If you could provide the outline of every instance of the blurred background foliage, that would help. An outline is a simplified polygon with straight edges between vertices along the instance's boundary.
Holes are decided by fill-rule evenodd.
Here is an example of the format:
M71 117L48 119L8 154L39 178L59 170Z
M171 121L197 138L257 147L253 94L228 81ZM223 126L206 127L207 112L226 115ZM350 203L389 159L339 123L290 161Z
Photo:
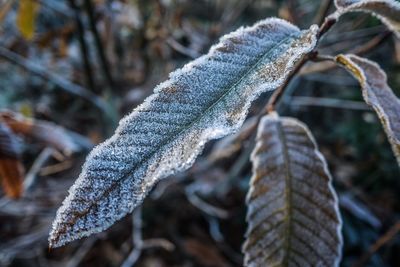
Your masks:
M248 159L252 144L251 134L241 132L238 144L225 139L209 144L200 158L189 171L161 182L153 191L142 207L104 233L49 251L47 247L47 235L56 211L79 172L84 158L91 148L112 133L121 117L143 101L156 85L167 78L168 73L206 52L219 37L243 25L249 25L270 15L284 18L303 28L313 23L320 24L325 14L333 10L332 0L133 0L129 1L83 0L0 0L0 173L2 184L0 199L0 266L181 266L242 266L241 246L246 226L244 200L251 174ZM400 172L377 117L363 102L358 83L346 73L325 62L313 62L306 65L289 85L279 106L281 115L297 117L309 125L327 159L339 195L345 244L341 266L400 266ZM400 93L400 42L376 19L365 14L350 14L338 23L321 42L318 50L321 54L334 55L345 52L356 53L377 61L388 74L389 84L399 97ZM268 98L268 93L253 105L250 117L257 113ZM138 242L143 244L142 249L137 249Z

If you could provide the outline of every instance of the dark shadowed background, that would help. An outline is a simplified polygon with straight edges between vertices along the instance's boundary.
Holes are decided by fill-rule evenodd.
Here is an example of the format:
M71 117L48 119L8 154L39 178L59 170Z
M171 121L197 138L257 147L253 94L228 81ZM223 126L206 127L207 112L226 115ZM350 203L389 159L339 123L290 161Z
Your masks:
M160 182L140 208L107 231L54 250L48 250L47 238L56 210L79 173L85 157L93 146L111 135L119 119L141 103L157 84L165 80L170 72L206 52L219 37L243 25L249 25L268 16L282 17L305 29L312 23L320 24L325 12L334 11L330 0L195 0L90 1L86 0L0 0L0 124L9 130L0 129L0 173L2 184L0 191L0 266L131 266L155 267L172 266L208 266L213 267L242 266L241 245L244 241L246 208L244 201L251 173L248 157L253 141L245 140L233 150L227 150L218 140L207 145L205 151L190 170ZM373 111L363 102L358 82L347 73L326 62L308 63L290 83L279 105L280 114L296 117L308 124L329 164L339 196L343 225L344 246L341 266L400 267L400 171L378 119ZM388 74L389 84L399 97L400 93L400 43L377 19L365 14L358 13L345 16L321 41L319 51L330 56L345 52L357 53L378 62ZM254 116L266 102L269 95L265 94L253 106L249 117ZM143 249L134 248L143 241Z

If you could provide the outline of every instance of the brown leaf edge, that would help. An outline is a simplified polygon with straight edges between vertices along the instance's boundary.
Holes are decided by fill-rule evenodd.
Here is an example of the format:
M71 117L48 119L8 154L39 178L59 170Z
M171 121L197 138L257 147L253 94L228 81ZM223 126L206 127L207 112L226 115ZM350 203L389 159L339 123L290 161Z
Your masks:
M382 124L397 160L400 166L400 100L393 92L387 83L387 77L385 73L378 64L367 59L350 54L346 55L341 54L335 57L335 60L338 65L343 67L355 77L360 83L364 100L369 105L375 110Z

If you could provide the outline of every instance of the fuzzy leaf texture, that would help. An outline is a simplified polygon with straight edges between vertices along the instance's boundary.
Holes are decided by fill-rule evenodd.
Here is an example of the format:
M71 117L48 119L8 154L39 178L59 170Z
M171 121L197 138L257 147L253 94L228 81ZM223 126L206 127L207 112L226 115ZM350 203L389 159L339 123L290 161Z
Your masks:
M373 61L350 54L351 55L340 55L336 57L336 62L350 72L360 83L364 100L369 105L375 110L382 124L397 159L399 166L400 164L400 100L393 92L387 83L387 77L384 71Z
M218 138L234 132L242 125L251 102L262 92L275 89L283 83L298 61L315 47L318 28L314 25L308 30L303 31L283 20L271 18L259 22L252 27L242 28L221 38L220 42L211 48L209 53L186 65L181 69L170 74L169 79L155 88L154 93L130 114L121 120L115 134L109 139L95 148L88 156L80 175L57 213L49 239L50 247L57 247L76 239L104 230L138 206L155 183L160 179L190 167L208 140Z
M350 12L361 12L372 13L384 23L391 30L395 33L397 37L400 37L400 3L396 1L392 0L335 0L335 4L339 11L336 14L338 17L343 14Z
M245 255L245 266L253 267L270 266L324 266L329 267L338 266L341 255L342 238L340 233L341 221L338 209L338 201L331 184L332 180L324 158L318 150L314 139L306 125L293 118L280 118L276 113L262 117L258 129L256 146L251 156L253 167L253 175L251 179L250 189L246 199L248 207L247 217L248 225L243 251Z

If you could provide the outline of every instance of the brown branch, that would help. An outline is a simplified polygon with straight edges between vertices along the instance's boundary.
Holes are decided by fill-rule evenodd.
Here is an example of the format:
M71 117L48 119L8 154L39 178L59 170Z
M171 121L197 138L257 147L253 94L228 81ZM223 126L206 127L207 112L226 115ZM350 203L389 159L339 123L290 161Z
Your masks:
M320 25L323 23L324 19L327 15L328 12L331 6L333 1L331 0L322 0L316 15L313 21L314 21L315 24Z
M362 45L350 50L348 53L352 54L363 55L380 46L383 42L393 34L389 31L386 31L376 36L370 40L366 43ZM328 57L323 60L318 60L323 58L321 57L323 56L319 56L317 57L313 61L319 62L318 63L308 66L307 67L302 69L299 73L299 75L304 75L313 73L318 72L322 72L330 70L336 67L338 65L331 60L332 61L327 61Z
M351 50L351 53L354 54L362 55L365 54L379 46L385 41L392 35L392 32L388 30L387 30L382 33L376 36L363 45L357 47Z
M320 30L317 37L319 39L327 32L328 32L337 21L337 15L338 14L334 13L327 17L326 17L324 21L320 27Z
M85 257L90 251L93 247L98 239L98 237L96 236L92 236L84 241L80 247L79 245L79 247L75 253L66 264L66 267L76 267L80 265L82 261Z
M329 70L336 67L336 64L333 57L328 55L320 55L316 52L312 52L304 57L302 61L297 65L295 69L286 80L284 84L276 90L270 98L266 107L262 114L270 113L275 110L275 106L283 94L285 89L289 83L296 74L303 75L312 73L317 72ZM361 46L352 49L349 53L361 55L366 53L372 50L377 47L384 42L387 38L391 36L391 31L385 31ZM331 28L336 21L328 18L324 22L325 26L321 26L321 31L319 35L319 38ZM310 60L318 63L311 66L302 70L300 70L308 60ZM333 15L329 17L333 17Z
M365 266L369 259L383 246L396 237L400 230L400 221L399 221L393 225L389 230L374 243L368 250L353 266L354 267L360 267Z

